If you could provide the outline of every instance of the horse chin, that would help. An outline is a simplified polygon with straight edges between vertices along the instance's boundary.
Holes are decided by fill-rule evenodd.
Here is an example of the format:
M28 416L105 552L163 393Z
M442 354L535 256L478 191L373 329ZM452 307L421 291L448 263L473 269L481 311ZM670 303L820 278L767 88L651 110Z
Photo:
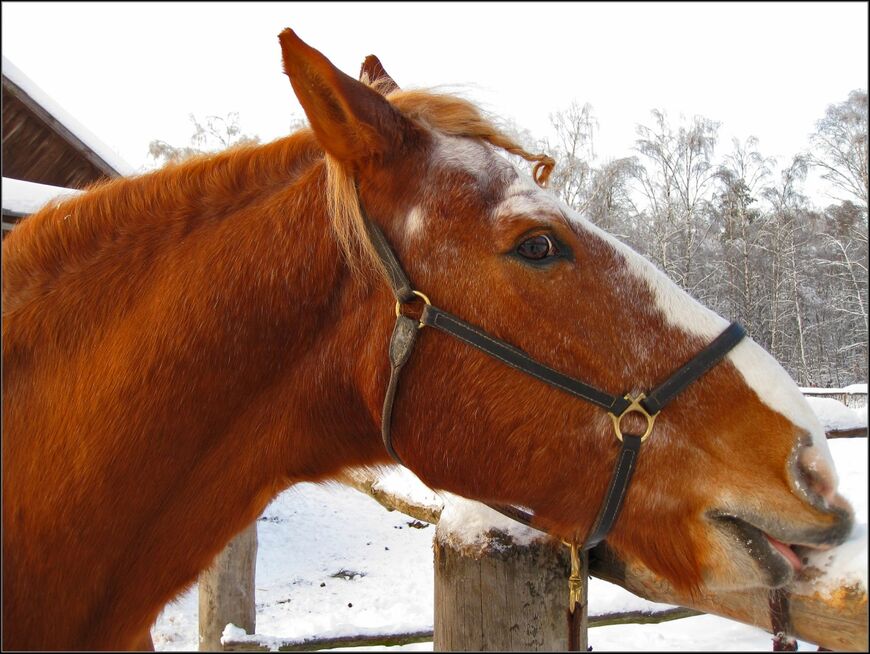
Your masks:
M772 537L758 527L733 515L717 514L711 517L718 537L719 547L714 548L716 555L715 573L704 576L707 587L712 590L731 590L755 587L780 588L792 582L801 567L801 554L791 546Z
M762 586L774 589L789 584L801 570L807 554L815 550L826 550L843 543L851 532L854 521L854 513L850 505L840 496L833 496L827 500L807 504L814 512L812 524L805 516L787 518L785 512L768 511L765 515L751 507L736 507L711 509L706 512L706 521L710 528L708 555L706 564L705 581L709 588L721 590Z

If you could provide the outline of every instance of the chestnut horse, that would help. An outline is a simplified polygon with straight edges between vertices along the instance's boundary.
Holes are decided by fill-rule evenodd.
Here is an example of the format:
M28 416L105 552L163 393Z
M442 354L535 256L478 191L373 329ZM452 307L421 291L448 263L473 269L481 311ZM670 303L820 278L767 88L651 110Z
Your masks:
M447 95L398 89L384 73L372 86L348 77L287 29L279 35L285 69L311 126L281 140L203 157L137 177L112 181L30 216L3 243L3 647L17 649L129 649L144 641L161 607L194 581L232 536L248 525L281 490L296 482L335 479L345 468L389 462L379 434L394 300L361 218L360 203L392 244L415 286L440 305L551 366L617 396L652 387L709 343L728 323L693 300L641 257L569 209L543 188L554 162L524 150L465 100ZM851 524L820 425L791 379L762 348L747 338L663 412L644 448L610 544L685 590L784 585L800 564L792 546L826 547L843 540ZM394 443L404 462L429 485L480 500L531 507L541 527L564 539L586 534L598 508L619 449L607 414L431 329L422 329L400 387L393 419ZM535 162L534 182L504 152Z

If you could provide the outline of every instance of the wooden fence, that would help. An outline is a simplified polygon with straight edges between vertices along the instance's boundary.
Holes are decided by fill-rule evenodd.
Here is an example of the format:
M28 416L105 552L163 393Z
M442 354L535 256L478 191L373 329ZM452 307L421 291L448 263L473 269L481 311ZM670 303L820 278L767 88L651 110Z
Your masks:
M803 395L810 397L817 397L834 399L843 403L848 407L857 409L864 408L868 406L867 390L857 390L853 388L835 389L801 388Z
M256 558L256 522L239 534L200 579L200 649L232 651L307 651L339 646L392 645L433 640L435 651L547 651L567 649L566 584L569 567L566 548L542 540L514 543L510 534L495 527L486 534L493 546L467 548L439 523L442 509L384 489L371 472L351 471L344 481L388 508L438 526L435 541L435 630L383 636L360 635L334 639L311 639L264 643L254 634L220 644L225 625L232 623L254 633L254 562ZM621 560L605 543L590 552L587 564L591 575L616 584L645 599L679 606L673 610L587 617L585 600L580 607L586 627L633 622L660 622L706 613L727 617L772 632L785 628L790 635L835 651L868 651L867 589L859 585L840 587L831 592L822 592L812 583L801 582L788 590L790 625L770 625L769 594L762 590L709 594L689 598L680 594L638 562ZM829 437L867 435L867 428L848 434L829 433ZM585 641L577 647L585 652Z

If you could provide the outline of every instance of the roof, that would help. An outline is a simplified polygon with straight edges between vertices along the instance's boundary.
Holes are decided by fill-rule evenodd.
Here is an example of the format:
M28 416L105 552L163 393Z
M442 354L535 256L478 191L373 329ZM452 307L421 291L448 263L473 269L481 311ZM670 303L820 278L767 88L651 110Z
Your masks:
M3 56L2 62L3 120L3 176L63 187L82 188L98 180L132 174L135 170L115 152L66 111L9 60Z
M27 215L34 213L40 209L48 202L56 197L77 195L83 191L77 190L2 177L2 208L4 213Z
M2 227L4 234L12 228L17 220L21 218L36 212L51 200L58 197L76 195L83 191L2 177L2 212L3 220Z

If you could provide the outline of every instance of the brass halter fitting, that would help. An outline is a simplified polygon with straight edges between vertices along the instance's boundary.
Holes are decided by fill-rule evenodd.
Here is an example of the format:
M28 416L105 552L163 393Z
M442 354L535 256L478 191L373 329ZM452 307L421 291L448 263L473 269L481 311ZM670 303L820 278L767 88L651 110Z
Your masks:
M569 592L569 596L568 607L570 612L573 613L576 605L582 601L583 578L581 576L581 569L577 544L573 541L570 543L563 541L564 544L569 547L571 563L571 572L568 580Z
M641 442L645 441L652 431L655 419L660 412L650 415L640 402L646 397L644 393L640 393L636 398L627 393L623 398L632 403L618 416L612 413L609 414L613 423L616 436L619 441L623 441L623 434L620 423L624 416L632 412L639 413L645 417L647 421L647 427L641 438Z
M431 306L431 302L427 296L421 292L416 290L412 290L411 292L418 297L427 305ZM395 306L395 311L397 319L401 314L401 308L404 303L398 299ZM418 323L418 328L422 328L424 326L422 322Z

